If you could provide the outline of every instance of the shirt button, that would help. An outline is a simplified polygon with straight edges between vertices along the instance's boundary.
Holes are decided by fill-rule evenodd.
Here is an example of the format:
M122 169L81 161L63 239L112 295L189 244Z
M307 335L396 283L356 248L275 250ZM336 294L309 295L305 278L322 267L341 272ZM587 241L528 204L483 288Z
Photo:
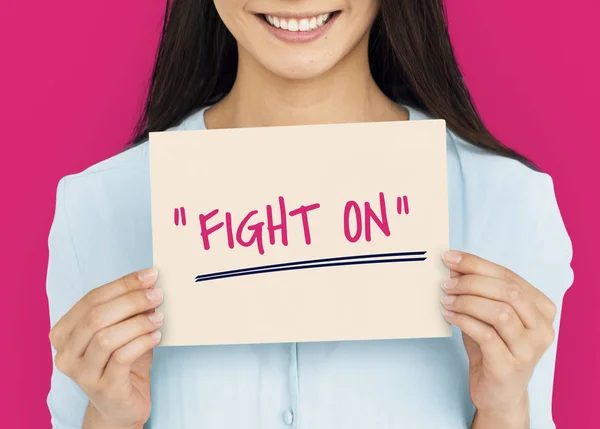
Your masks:
M283 413L283 420L285 424L290 425L293 423L294 417L293 412L292 412L288 410Z

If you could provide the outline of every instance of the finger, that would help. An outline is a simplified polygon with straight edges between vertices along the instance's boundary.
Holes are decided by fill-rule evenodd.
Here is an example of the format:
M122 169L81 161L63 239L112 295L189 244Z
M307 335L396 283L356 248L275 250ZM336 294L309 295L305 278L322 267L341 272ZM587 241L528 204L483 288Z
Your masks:
M473 295L505 303L511 306L514 310L524 326L528 329L535 329L539 323L540 317L540 311L535 302L531 294L520 285L506 280L474 274L469 274L450 279L441 286L450 295Z
M524 290L531 294L535 299L538 306L544 315L548 318L553 318L553 304L551 300L539 290L531 285L531 284L515 273L507 268L472 254L455 250L451 250L443 254L443 259L449 269L466 274L477 274L489 277L503 279L522 286Z
M96 333L90 343L82 359L83 365L86 369L86 377L90 378L92 382L96 382L100 379L111 356L114 352L136 338L149 333L157 329L162 325L164 314L157 311L150 314L141 314L101 330Z
M470 316L491 326L495 329L512 354L515 356L519 353L519 344L526 335L526 331L521 321L511 306L505 303L472 295L447 295L441 298L445 309L458 313Z
M52 344L57 350L62 348L67 341L77 325L94 306L101 304L132 291L136 290L149 288L155 283L157 275L156 269L150 268L140 271L131 273L116 280L94 289L89 292L85 295L64 315L59 320L52 329L49 336Z
M90 343L93 336L99 331L145 311L155 308L161 304L163 296L162 290L157 288L142 290L131 292L125 295L119 296L109 301L92 308L81 322L75 329L71 339L66 346L74 356L82 356Z
M454 312L448 310L444 310L444 316L447 321L455 325L464 333L473 339L479 345L484 359L490 366L498 371L507 367L507 366L515 363L515 359L512 355L504 342L493 327L468 315Z
M444 253L443 258L446 265L452 270L457 271L463 274L479 274L484 276L491 277L513 281L519 283L526 282L509 269L477 256L469 253L451 250Z
M79 360L73 357L69 354L62 350L58 350L54 358L54 364L57 370L61 372L70 378L75 380L78 369Z
M128 377L131 370L131 365L148 351L153 349L160 341L161 335L160 331L153 331L152 333L146 334L138 337L120 348L113 353L107 365L102 378L102 381L109 385L120 383Z

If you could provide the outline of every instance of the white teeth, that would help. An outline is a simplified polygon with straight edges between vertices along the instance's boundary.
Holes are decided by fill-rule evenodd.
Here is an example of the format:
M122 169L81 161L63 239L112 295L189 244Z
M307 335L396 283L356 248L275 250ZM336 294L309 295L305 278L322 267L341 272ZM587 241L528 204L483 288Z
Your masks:
M271 26L294 32L301 31L305 32L316 29L326 24L331 15L330 13L327 13L316 16L299 19L291 18L286 19L270 15L265 15L266 20Z
M288 22L288 30L291 31L295 32L298 31L299 27L298 22L296 19L289 19Z
M302 31L308 31L310 28L310 20L308 19L301 19L299 23L299 30Z

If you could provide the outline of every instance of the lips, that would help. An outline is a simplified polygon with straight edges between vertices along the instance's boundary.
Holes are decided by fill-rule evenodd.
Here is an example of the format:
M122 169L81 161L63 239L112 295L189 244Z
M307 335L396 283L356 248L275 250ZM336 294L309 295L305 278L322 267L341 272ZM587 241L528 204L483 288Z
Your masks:
M320 14L308 14L304 15L296 14L291 15L279 14L257 14L255 15L261 22L271 35L280 40L287 43L307 43L315 41L323 37L330 29L340 15L342 11L336 11Z

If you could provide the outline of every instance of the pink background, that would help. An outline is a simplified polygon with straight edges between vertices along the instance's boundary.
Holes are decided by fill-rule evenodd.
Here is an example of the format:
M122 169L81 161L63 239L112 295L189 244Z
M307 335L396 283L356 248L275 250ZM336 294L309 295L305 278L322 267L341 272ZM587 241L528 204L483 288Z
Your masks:
M164 0L108 0L89 2L70 0L57 2L39 1L3 1L0 16L0 124L4 133L0 175L2 185L1 236L4 281L0 318L3 334L0 358L0 408L2 428L50 428L46 402L51 364L47 335L49 330L45 286L48 229L52 218L57 180L65 174L75 172L115 153L129 137L142 97L159 34ZM594 316L595 304L600 303L600 267L591 245L598 243L598 161L600 153L597 135L600 63L597 55L599 14L596 0L505 0L499 1L447 0L451 33L465 77L486 123L504 142L531 157L554 177L559 203L574 245L576 282L566 296L559 345L554 401L554 413L558 428L599 428L600 372L597 361L600 348L600 325Z

